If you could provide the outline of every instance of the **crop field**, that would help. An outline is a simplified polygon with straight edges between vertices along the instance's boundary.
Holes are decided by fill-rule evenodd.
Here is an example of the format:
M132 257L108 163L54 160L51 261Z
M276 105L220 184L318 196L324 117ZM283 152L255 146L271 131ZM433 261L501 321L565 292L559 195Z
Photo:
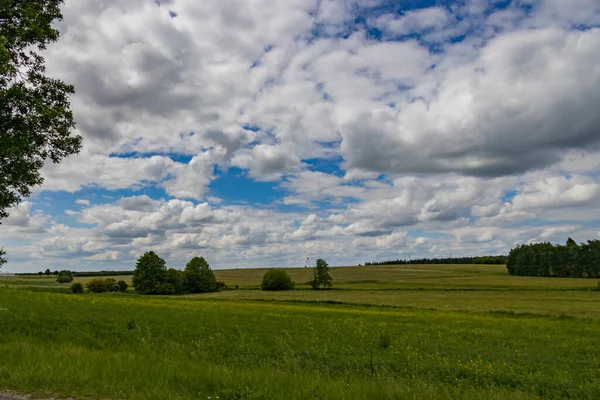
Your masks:
M88 293L78 295L45 291L69 287L44 277L0 277L0 391L28 394L43 398L142 399L433 399L437 398L470 399L600 399L600 294L596 280L517 277L509 276L503 266L428 265L331 268L335 290L307 290L310 269L289 269L299 289L282 292L264 292L257 289L264 270L247 269L215 271L218 279L226 282L230 289L215 293L180 296L143 296L134 294Z

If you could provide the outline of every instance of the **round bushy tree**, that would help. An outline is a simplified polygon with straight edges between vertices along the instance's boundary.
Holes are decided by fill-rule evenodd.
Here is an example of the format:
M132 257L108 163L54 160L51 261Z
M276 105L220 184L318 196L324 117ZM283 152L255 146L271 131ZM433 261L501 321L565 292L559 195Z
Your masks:
M267 291L290 290L294 288L294 283L291 278L289 274L285 271L281 269L270 269L264 274L263 279L261 283L261 289Z
M98 278L94 278L96 279L92 279L86 283L86 286L90 292L97 293L101 293L109 291L109 287L107 285L107 281L104 279Z
M81 282L74 282L71 286L72 293L76 294L80 294L84 292L84 288Z
M128 285L124 280L119 280L117 283L118 287L120 292L125 293L127 291Z
M61 283L69 283L73 281L73 277L71 271L65 270L61 271L60 271L57 276L56 282Z
M166 262L155 253L150 251L141 256L137 261L132 280L132 283L136 291L143 294L163 294L167 275Z
M192 293L212 292L217 290L217 282L214 274L206 260L202 257L193 257L188 263L184 271L188 291Z

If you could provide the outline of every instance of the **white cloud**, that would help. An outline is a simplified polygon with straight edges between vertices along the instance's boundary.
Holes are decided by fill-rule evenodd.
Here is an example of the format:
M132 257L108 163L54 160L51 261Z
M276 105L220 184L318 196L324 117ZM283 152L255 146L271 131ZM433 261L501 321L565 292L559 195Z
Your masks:
M72 102L78 132L85 137L83 154L44 167L45 182L40 190L70 192L82 211L56 210L49 204L21 203L2 224L1 238L23 245L7 247L23 260L43 258L67 265L72 260L83 260L84 266L111 265L130 267L131 260L149 248L162 252L173 262L182 262L192 253L204 253L222 265L293 265L307 255L326 255L341 262L408 252L439 255L505 251L516 243L531 240L560 240L565 234L596 235L599 229L586 226L600 200L600 113L600 27L600 6L596 0L515 2L502 10L490 10L491 1L475 0L393 14L382 12L378 1L213 1L169 3L178 16L171 19L167 9L146 0L66 0L60 40L47 50L48 72L76 86ZM270 206L231 206L228 198L217 198L209 189L217 169L241 168L244 178L275 182L283 196ZM141 195L103 200L83 192L91 188L106 190L163 189L167 200ZM83 227L62 226L60 214L76 218ZM365 16L366 25L353 25L359 13L372 7L378 11ZM367 27L381 29L382 41L366 34ZM334 172L317 166L337 164ZM407 35L407 41L388 40ZM520 4L532 5L526 13Z

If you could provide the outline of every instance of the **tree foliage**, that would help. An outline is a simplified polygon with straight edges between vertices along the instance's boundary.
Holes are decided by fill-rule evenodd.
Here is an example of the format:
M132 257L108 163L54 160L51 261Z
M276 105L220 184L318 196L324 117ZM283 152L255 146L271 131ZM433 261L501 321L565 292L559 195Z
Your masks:
M153 252L146 252L137 262L132 281L134 287L136 291L144 294L163 294L167 295L176 294L180 294L188 292L195 293L217 291L218 285L214 274L209 265L203 257L194 257L187 265L184 271L171 268L167 269L165 260L159 257Z
M98 293L109 292L116 292L120 290L119 285L116 280L112 278L108 278L104 279L97 278L91 280L87 282L86 286L90 292Z
M328 265L326 261L322 259L317 259L312 282L311 280L310 284L313 289L327 288L332 286L332 278L329 273L329 269Z
M217 290L217 283L216 278L207 261L202 257L193 257L187 264L184 271L187 285L187 290L192 293L212 292Z
M127 291L128 285L124 280L119 280L117 283L118 287L120 292L125 293Z
M510 274L522 276L565 277L590 278L600 278L600 240L590 240L579 245L570 237L565 245L555 245L549 242L518 246L510 251L507 263L507 269Z
M73 281L73 276L71 272L72 271L65 270L63 270L59 272L56 279L56 282L61 283L69 283Z
M281 269L269 269L264 275L261 284L261 289L265 291L269 291L290 290L294 288L294 283L291 277L285 270Z
M136 291L143 294L165 294L166 288L167 269L165 260L161 258L155 253L153 251L149 251L140 257L137 261L132 280L132 283Z
M73 284L72 282L71 289L72 293L76 294L80 294L84 292L84 288L81 282L74 282Z
M47 159L57 164L65 157L79 152L82 140L80 136L71 133L75 125L68 98L74 91L73 86L45 75L45 59L38 53L45 49L48 44L56 41L59 35L57 30L52 27L52 22L63 19L59 6L63 0L2 0L0 4L0 220L7 217L9 208L19 203L23 197L29 196L31 187L41 184L43 180L40 170Z
M396 265L419 264L485 264L502 265L506 264L507 256L503 255L496 256L488 256L466 257L457 257L435 258L404 259L369 262L365 262L365 266L378 265Z
M63 19L59 7L61 0L47 0L15 1L0 1L0 203L0 218L6 218L8 208L16 204L24 197L29 196L31 187L42 183L43 179L39 172L46 159L58 162L65 157L78 152L81 146L81 137L71 134L74 122L67 97L74 92L73 87L59 80L45 76L45 60L38 52L45 49L48 44L58 39L58 31L52 27L53 21Z

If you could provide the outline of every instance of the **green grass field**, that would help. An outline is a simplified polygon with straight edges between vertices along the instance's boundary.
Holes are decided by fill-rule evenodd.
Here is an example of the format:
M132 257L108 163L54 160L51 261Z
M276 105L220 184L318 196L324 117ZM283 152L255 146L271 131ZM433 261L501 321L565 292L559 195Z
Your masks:
M598 285L594 280L512 277L501 266L411 266L395 266L331 268L336 290L311 291L301 283L298 290L283 292L263 292L256 289L264 269L215 271L219 279L238 289L200 295L149 297L133 294L68 294L32 291L69 287L55 283L52 278L28 277L0 277L0 390L40 396L107 399L392 399L404 398L503 399L600 399L600 292L590 290ZM310 269L289 270L298 284L310 278Z

